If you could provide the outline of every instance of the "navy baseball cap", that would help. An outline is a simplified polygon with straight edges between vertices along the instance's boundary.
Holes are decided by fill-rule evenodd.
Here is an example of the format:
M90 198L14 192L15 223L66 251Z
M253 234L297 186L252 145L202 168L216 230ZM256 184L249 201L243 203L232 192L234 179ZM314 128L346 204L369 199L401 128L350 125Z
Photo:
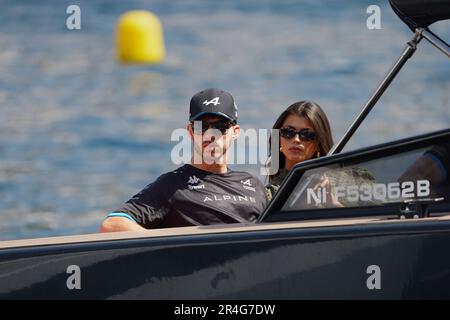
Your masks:
M210 88L204 90L197 93L191 98L190 105L190 111L189 120L194 121L204 115L214 115L221 116L233 122L233 123L237 123L238 114L237 113L237 107L231 94L221 89Z

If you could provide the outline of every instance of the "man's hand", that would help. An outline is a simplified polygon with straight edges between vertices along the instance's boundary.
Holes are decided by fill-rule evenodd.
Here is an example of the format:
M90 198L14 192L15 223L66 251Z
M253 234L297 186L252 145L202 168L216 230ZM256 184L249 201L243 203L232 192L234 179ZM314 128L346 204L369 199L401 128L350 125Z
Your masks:
M101 233L111 232L130 231L143 231L147 230L136 223L126 218L122 217L109 217L104 220L101 225L99 231Z

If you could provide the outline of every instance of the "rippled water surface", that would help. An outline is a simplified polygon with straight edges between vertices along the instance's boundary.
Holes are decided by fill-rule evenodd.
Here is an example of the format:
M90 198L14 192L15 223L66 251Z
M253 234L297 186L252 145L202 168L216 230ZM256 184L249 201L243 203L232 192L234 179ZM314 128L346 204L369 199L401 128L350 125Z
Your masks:
M221 87L233 93L240 110L240 123L243 128L270 128L281 111L293 102L305 99L314 100L323 106L331 121L335 139L340 138L387 70L399 55L412 34L391 12L385 1L267 0L241 1L236 0L218 1L171 0L143 1L136 0L116 1L85 0L76 2L81 8L82 30L69 31L65 28L67 1L28 1L0 0L0 155L0 240L96 232L104 216L162 173L177 167L170 160L171 149L177 143L169 141L172 131L185 126L189 100L193 93L207 87ZM393 84L346 149L351 149L450 127L450 61L424 41L416 54ZM158 66L122 66L115 61L113 36L115 23L121 14L132 9L152 10L163 22L167 58ZM366 29L366 9L371 3L381 6L382 30ZM450 41L450 23L438 23L432 30ZM239 167L258 173L259 166Z

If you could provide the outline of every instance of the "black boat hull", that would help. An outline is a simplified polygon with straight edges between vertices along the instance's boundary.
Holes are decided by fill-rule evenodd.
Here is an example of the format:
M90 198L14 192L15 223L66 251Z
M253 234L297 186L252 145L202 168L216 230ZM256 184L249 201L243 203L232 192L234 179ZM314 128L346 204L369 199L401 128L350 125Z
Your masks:
M0 299L318 299L419 299L450 298L450 258L446 253L450 251L450 220L433 218L416 221L400 221L356 224L340 226L321 226L306 228L288 228L261 230L247 230L242 226L242 232L219 232L173 236L87 242L16 248L6 248L0 251ZM80 266L80 289L68 289L67 282L71 274L66 272L70 265ZM378 266L379 288L370 287L374 275L369 266Z

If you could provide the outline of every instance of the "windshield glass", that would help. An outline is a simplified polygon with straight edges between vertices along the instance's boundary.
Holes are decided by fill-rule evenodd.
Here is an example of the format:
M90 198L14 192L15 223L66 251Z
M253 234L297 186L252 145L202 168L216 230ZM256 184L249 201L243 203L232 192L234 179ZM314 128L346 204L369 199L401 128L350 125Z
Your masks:
M403 203L413 201L421 201L436 202L448 200L449 186L447 170L445 166L445 159L441 159L436 155L441 150L448 150L448 145L444 145L410 151L367 161L335 164L306 171L301 177L293 191L284 205L281 211L315 210L323 208L359 207L382 206L394 203Z

